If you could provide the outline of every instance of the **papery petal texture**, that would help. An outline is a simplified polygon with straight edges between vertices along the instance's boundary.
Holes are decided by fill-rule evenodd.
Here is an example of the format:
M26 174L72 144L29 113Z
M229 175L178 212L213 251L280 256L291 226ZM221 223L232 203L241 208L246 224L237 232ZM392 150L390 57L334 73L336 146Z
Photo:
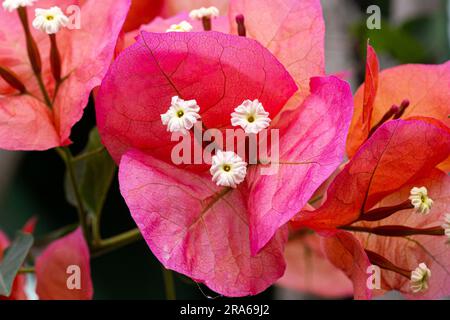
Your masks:
M450 155L450 135L448 131L424 121L416 120L395 120L387 123L378 129L376 133L361 147L357 153L339 174L330 186L327 196L327 200L318 210L311 212L301 212L295 219L294 225L313 228L317 230L332 229L348 224L356 220L362 212L369 210L384 197L394 192L410 181L425 176L438 164Z
M403 293L409 299L438 299L450 295L450 252L446 236L432 236L418 235L406 237L382 237L360 233L354 234L366 248L381 255L397 266L409 270L413 270L421 263L425 263L432 273L427 291L415 294L411 291L409 279L391 271L382 270L381 275L381 291L397 290ZM374 228L383 225L399 225L421 229L439 227L444 220L446 213L450 212L450 176L434 168L426 176L410 182L401 189L379 202L376 207L397 205L409 197L411 188L415 186L426 186L428 193L434 200L431 212L425 216L418 214L413 210L404 210L378 222L364 222L357 225Z
M372 107L373 110L369 129L379 122L382 117L394 104L399 105L402 101L406 99L410 101L410 105L405 112L401 119L406 119L419 116L434 118L450 126L450 120L448 117L450 110L448 103L450 99L450 62L439 65L403 65L384 70L379 75L377 94ZM363 141L367 138L368 132L361 128L362 119L363 117L364 93L367 87L372 86L370 81L365 85L361 86L355 95L355 112L349 135L347 150L350 157L354 155Z
M234 189L218 188L209 177L182 170L137 151L130 151L122 157L119 174L120 188L133 217L152 251L165 267L188 276L198 282L203 283L213 290L224 295L234 297L259 294L283 275L285 267L283 252L287 234L286 228L282 228L257 256L250 255L249 230L249 221L245 199L246 190L244 186Z
M97 98L97 120L102 139L114 159L118 162L122 154L131 148L137 148L166 161L170 161L170 154L175 142L170 143L171 135L161 123L160 115L166 112L174 95L186 100L195 99L200 107L200 115L205 126L210 129L231 127L230 116L235 107L247 99L257 99L262 102L266 110L275 116L296 90L295 83L281 64L264 48L254 40L215 32L190 33L168 33L162 34L142 32L138 42L124 51L114 63L103 82Z
M44 103L28 59L24 34L17 14L0 10L0 64L14 71L25 85L30 95L17 95L6 86L0 78L0 148L14 150L43 150L69 144L71 128L81 118L84 108L87 104L91 90L99 85L112 59L117 38L129 7L129 0L81 1L55 0L39 1L39 7L59 6L64 11L71 5L80 5L82 18L79 30L62 29L56 36L62 60L62 74L65 80L60 85L51 111ZM51 74L49 57L50 42L46 34L33 29L33 35L39 48L43 67L42 77L51 98L55 92L55 84ZM33 8L28 8L29 22L33 15Z
M257 40L274 54L287 69L294 78L300 90L290 102L289 106L296 108L309 93L309 82L311 77L325 75L325 57L324 53L325 27L322 12L322 8L319 0L274 0L270 1L250 0L231 0L229 16L233 34L237 34L237 26L234 20L237 14L243 14L245 18L245 24L248 36Z
M327 258L322 251L320 244L321 240L316 234L306 235L289 241L286 247L285 253L286 265L287 263L285 275L276 283L280 286L306 293L328 298L341 298L353 296L353 285L344 272L334 266Z
M276 126L280 131L279 159L271 159L275 162L279 161L279 168L275 175L263 175L260 166L251 169L254 173L249 175L249 184L250 190L248 208L250 212L251 228L252 252L256 253L269 241L278 228L286 223L303 208L314 192L335 170L341 163L344 158L346 135L352 116L353 103L350 87L345 81L332 77L312 78L311 83L311 94L297 110L283 112L281 119Z
M368 276L369 276L368 269L371 264L360 242L351 234L347 232L339 231L334 236L322 238L322 246L326 256L334 266L343 270L352 281L353 282L354 298L358 300L366 300L372 298L372 290L368 288L367 284Z
M51 243L36 260L35 264L37 284L36 292L41 300L90 300L93 296L93 289L90 270L90 256L88 246L83 236L82 230L79 228L70 234ZM80 288L69 286L72 282L71 276L75 277L80 276L79 282ZM72 278L76 285L76 278Z

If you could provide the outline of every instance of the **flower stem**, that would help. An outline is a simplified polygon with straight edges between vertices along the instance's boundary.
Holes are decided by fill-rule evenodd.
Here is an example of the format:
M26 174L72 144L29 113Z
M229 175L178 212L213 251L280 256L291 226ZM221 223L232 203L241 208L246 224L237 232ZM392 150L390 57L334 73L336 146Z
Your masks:
M100 247L112 247L116 248L133 242L142 239L142 236L138 228L135 229L131 230L107 239L101 240L99 244Z
M50 99L44 83L42 77L42 64L40 55L39 50L30 30L26 8L22 7L19 7L18 10L19 17L25 33L26 42L28 55L32 69L35 75L40 89L44 98L45 102L49 108L52 108L52 103Z
M174 280L173 273L171 270L167 269L163 266L162 268L164 279L166 298L168 300L176 300L176 293Z
M19 269L19 274L26 274L33 273L35 272L35 268L33 267L23 267Z
M88 244L92 243L91 242L90 230L87 218L87 212L85 209L80 190L77 181L73 164L73 156L69 148L65 147L63 148L58 148L56 149L62 158L65 163L68 174L69 180L74 193L77 204L77 210L79 221L83 231L83 233Z
M340 229L348 231L369 233L382 236L391 237L402 237L414 235L420 235L441 236L445 235L445 231L440 227L425 228L423 229L392 225L382 226L372 228L368 227L354 226L345 226L340 228Z

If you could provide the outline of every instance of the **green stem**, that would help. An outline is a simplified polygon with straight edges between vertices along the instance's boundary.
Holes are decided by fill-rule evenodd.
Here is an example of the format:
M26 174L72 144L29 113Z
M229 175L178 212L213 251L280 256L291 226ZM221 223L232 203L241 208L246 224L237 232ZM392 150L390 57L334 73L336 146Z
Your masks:
M93 150L74 157L73 161L76 162L83 160L88 159L91 157L101 153L105 150L105 147L103 146L100 147Z
M176 300L176 294L173 273L171 270L167 269L163 266L162 268L163 272L165 288L166 298L168 300Z
M118 249L125 246L140 240L142 240L142 236L138 228L131 230L104 240L100 239L98 234L98 238L94 241L92 251L92 256L97 257Z
M33 267L22 267L21 269L20 267L19 274L24 274L35 273L35 268Z
M142 236L138 228L131 230L107 239L101 240L99 244L100 249L101 248L112 247L116 248L142 239Z
M73 165L73 157L71 152L69 148L65 147L56 149L64 161L67 169L68 173L69 180L73 190L77 204L77 210L79 221L83 231L85 238L90 245L91 243L90 228L87 219L87 212L85 209L80 190L77 181Z

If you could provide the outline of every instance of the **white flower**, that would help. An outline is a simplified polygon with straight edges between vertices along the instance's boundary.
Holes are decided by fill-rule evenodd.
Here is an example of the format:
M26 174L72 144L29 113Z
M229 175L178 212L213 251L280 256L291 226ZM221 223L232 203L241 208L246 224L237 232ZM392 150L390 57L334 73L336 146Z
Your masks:
M247 171L247 163L242 160L236 153L229 151L230 152L225 152L218 150L216 154L212 158L212 165L209 172L213 175L212 179L218 186L222 186L236 188L238 184L244 181Z
M240 126L244 129L246 133L252 133L256 134L270 125L271 120L269 117L269 113L264 110L263 105L256 98L254 101L248 100L244 101L241 105L237 107L231 115L231 122L233 126Z
M445 235L449 238L450 241L450 214L446 214L444 220L444 225L443 223L442 227L445 231Z
M182 99L177 96L173 96L171 101L171 105L166 113L161 115L161 118L163 125L167 125L167 131L172 132L180 132L186 135L188 132L201 117L199 114L200 108L195 100L190 100L186 101Z
M427 266L425 263L420 263L418 267L413 271L411 273L411 277L410 284L411 290L415 293L417 293L425 291L428 289L428 282L431 276L431 271Z
M213 6L212 6L208 8L202 7L198 9L192 10L189 15L190 18L194 20L201 20L204 18L209 18L209 19L218 17L219 15L219 9Z
M4 10L8 10L10 12L19 8L20 7L32 6L34 4L32 3L38 0L4 0L2 4Z
M58 32L62 27L66 27L69 23L69 19L62 11L59 7L55 6L48 9L35 9L35 18L32 23L33 27L39 30L48 34L54 34Z
M191 24L186 21L183 21L178 24L173 24L165 31L168 32L189 32L193 30L193 28Z
M428 197L428 193L426 188L424 187L415 187L411 189L409 199L414 207L416 211L422 214L428 214L430 211L432 207L433 201L432 199Z

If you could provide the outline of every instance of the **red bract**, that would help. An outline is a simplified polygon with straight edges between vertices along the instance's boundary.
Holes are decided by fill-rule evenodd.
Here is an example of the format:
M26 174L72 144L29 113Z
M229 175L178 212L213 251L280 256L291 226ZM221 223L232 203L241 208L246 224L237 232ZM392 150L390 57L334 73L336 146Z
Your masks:
M401 119L410 119L418 117L427 117L437 119L450 127L448 100L450 100L450 62L439 65L403 65L384 70L378 74L378 61L375 52L372 47L368 46L365 84L361 86L355 95L355 111L347 142L347 151L350 157L354 155L360 146L368 137L371 131L389 111L393 105L400 107L403 101L408 101L409 105L401 115ZM448 170L449 164L448 160L441 168ZM392 114L391 118L396 117Z
M143 24L148 23L160 14L164 4L165 0L154 0L150 1L146 0L132 0L130 9L123 27L123 32L128 32L139 28L139 26Z
M111 68L102 85L97 101L97 112L99 128L104 143L115 159L120 161L120 175L121 191L137 224L153 252L166 267L185 274L218 292L230 296L242 296L261 292L281 276L284 270L283 249L287 233L283 226L306 202L314 191L340 163L352 108L351 91L346 83L334 77L314 78L311 82L310 96L297 109L284 112L271 128L280 129L280 172L272 176L261 176L257 165L250 168L247 180L235 190L216 187L204 166L174 167L169 156L174 145L159 116L166 111L173 96L196 100L200 107L200 113L205 128L231 128L230 117L235 107L247 99L259 99L271 116L276 117L297 88L293 80L281 64L260 44L250 39L213 32L195 33L142 34L137 43L123 52Z
M298 228L309 227L333 238L323 240L333 263L345 270L353 269L355 265L365 266L368 256L360 255L335 263L340 251L347 252L355 249L355 238L349 233L338 232L342 228L355 231L361 247L377 254L397 267L402 272L395 272L388 266L389 271L382 270L382 290L396 289L413 298L431 298L442 297L450 293L450 286L438 284L449 283L449 257L441 226L448 211L449 183L448 176L433 168L450 155L450 133L444 125L434 126L427 121L411 120L407 121L395 120L382 125L361 148L337 176L328 189L327 198L323 205L315 211L301 212L294 220L293 225ZM414 212L406 206L411 188L425 186L434 202L430 215L424 216ZM413 295L409 287L409 280L406 276L424 261L432 271L432 276L428 291ZM355 295L359 291L363 297L367 276L358 278L354 274ZM386 263L381 261L382 267L387 267ZM367 271L360 266L359 272ZM342 236L346 238L345 242L340 241Z
M62 75L65 80L59 85L56 93L55 85L50 66L50 41L47 34L31 28L42 58L42 79L51 99L51 106L47 106L32 70L27 53L25 36L17 13L0 10L0 66L10 69L26 87L28 93L20 94L0 78L0 148L14 150L43 150L69 144L71 128L81 117L92 89L100 84L112 58L117 37L119 33L129 7L129 0L115 0L99 1L82 1L81 12L81 30L61 30L56 37L62 61ZM80 5L81 1L57 0L36 2L38 8L48 8L55 5L60 6L64 11L70 4ZM34 7L27 8L30 25Z
M353 294L355 299L362 300L370 299L372 296L371 290L367 286L367 277L368 279L367 269L371 264L363 248L358 241L350 233L344 232L337 232L333 237L321 239L322 249L325 255L332 264L343 271L353 283Z
M92 300L93 292L90 270L90 258L89 249L80 228L79 228L70 234L51 243L36 260L35 268L36 270L37 286L36 291L41 300Z
M450 293L450 247L446 242L448 238L443 236L416 235L416 236L390 238L371 235L364 233L358 233L354 236L363 244L365 249L373 252L380 253L388 260L397 266L411 270L417 267L420 263L425 262L432 274L429 283L429 289L423 293L415 294L411 292L409 280L399 274L391 271L382 271L382 277L381 290L373 293L381 294L392 289L398 290L411 299L433 299L447 297ZM377 207L393 206L407 198L412 187L417 186L427 186L428 193L434 202L430 214L423 216L411 210L400 212L382 221L358 223L358 225L373 229L382 225L402 225L422 229L438 227L443 224L446 213L450 212L450 178L444 173L438 170L431 170L427 176L406 185L397 192L387 197L380 202Z

